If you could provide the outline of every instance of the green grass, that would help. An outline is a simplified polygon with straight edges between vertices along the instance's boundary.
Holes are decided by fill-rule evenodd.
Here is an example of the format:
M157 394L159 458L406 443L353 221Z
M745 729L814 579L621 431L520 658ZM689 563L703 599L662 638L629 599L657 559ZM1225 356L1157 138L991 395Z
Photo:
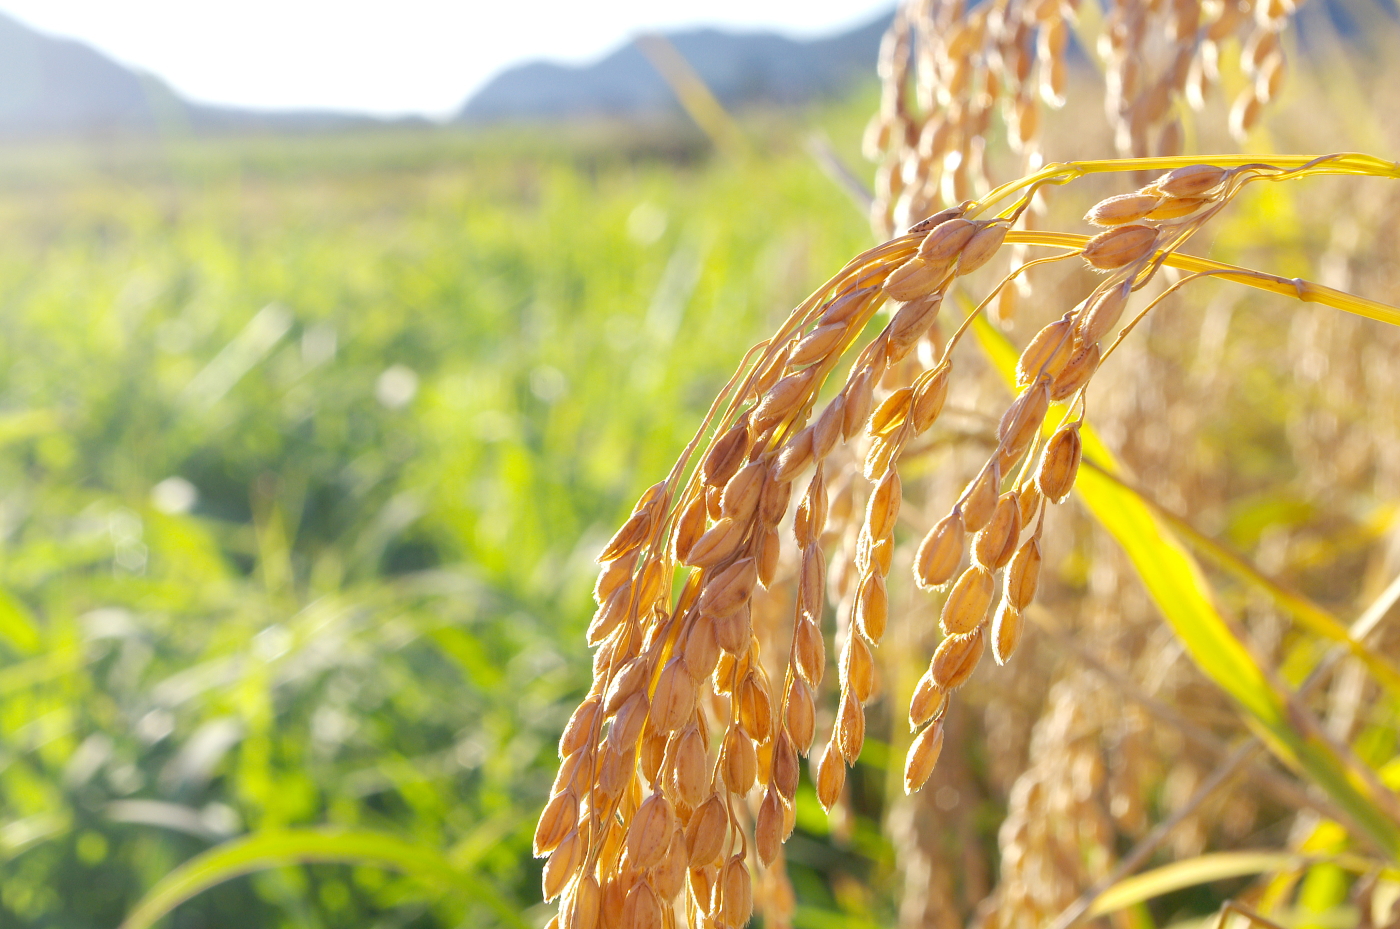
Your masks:
M56 145L15 148L0 156L0 926L113 927L161 876L224 839L321 825L389 835L384 858L435 861L432 874L329 863L270 869L214 888L181 907L170 926L437 926L509 924L500 906L543 922L528 836L554 770L553 742L588 674L582 650L595 552L641 489L667 468L747 344L870 239L862 218L800 149L800 119L765 129L764 154L743 166L716 161L685 131L607 140L595 133L409 131L361 136L171 142L96 150ZM849 154L868 100L814 115ZM192 510L178 504L173 477L198 491ZM475 877L444 883L439 864Z

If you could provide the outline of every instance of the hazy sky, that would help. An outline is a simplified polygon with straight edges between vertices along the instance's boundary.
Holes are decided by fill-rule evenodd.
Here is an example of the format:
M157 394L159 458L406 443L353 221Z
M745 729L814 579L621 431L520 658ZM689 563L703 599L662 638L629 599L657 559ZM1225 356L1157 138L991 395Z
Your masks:
M582 62L602 55L639 30L702 24L746 28L775 28L792 35L823 34L860 22L893 5L891 0L533 0L223 0L0 0L0 9L43 32L82 40L120 61L158 75L187 96L200 101L256 107L310 107L358 110L383 114L418 113L443 116L459 107L473 90L505 66L533 57Z

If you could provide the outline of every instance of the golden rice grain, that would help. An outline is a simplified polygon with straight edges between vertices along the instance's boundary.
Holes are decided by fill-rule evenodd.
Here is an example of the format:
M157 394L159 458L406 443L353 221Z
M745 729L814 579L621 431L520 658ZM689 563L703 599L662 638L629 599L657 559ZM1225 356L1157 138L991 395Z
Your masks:
M994 617L991 629L993 656L998 665L1004 665L1014 652L1021 638L1024 626L1023 614L1007 600L1003 600L999 605Z
M685 838L691 868L699 868L713 863L719 859L728 833L729 815L724 803L719 794L715 793L697 807L686 827Z
M974 565L963 572L951 589L940 616L940 624L945 636L962 635L971 632L980 625L990 604L995 588L992 571L979 565Z
M1082 448L1078 421L1059 428L1047 443L1036 473L1036 485L1047 500L1058 503L1068 494L1073 485L1079 466Z
M948 704L948 693L937 685L930 674L927 673L920 677L910 701L909 716L911 731L916 730L931 720L941 716Z
M914 577L919 586L927 590L935 589L950 581L961 562L966 546L966 532L961 514L955 511L936 524L925 537L916 553L914 565Z
M1064 318L1046 326L1033 337L1019 358L1016 373L1017 387L1024 387L1034 382L1044 374L1053 378L1058 375L1073 354L1072 334L1072 319Z
M1114 196L1099 202L1083 218L1091 224L1102 226L1113 226L1136 221L1145 217L1158 206L1161 198L1155 194L1141 193Z
M979 662L985 646L984 626L979 626L970 633L946 636L935 652L930 665L930 675L937 688L946 691L955 690L968 680Z
M934 722L918 735L908 750L904 775L904 785L906 794L913 793L924 786L932 772L940 755L944 740L944 728L941 722Z
M983 528L989 521L995 508L999 493L1000 477L999 467L994 461L984 468L965 489L961 503L961 513L964 526L968 532L975 532Z
M1005 576L1005 595L1010 604L1017 610L1024 610L1033 600L1037 589L1041 564L1041 554L1038 539L1032 538L1019 549L1013 558Z
M990 571L1001 568L1012 558L1020 534L1021 526L1019 497L1014 490L1000 496L991 519L975 538L972 549L974 560Z
M1175 169L1163 175L1153 183L1152 188L1165 196L1177 198L1193 198L1202 196L1220 186L1228 174L1226 169L1211 165L1202 164Z
M1155 246L1160 232L1155 227L1137 224L1130 224L1112 228L1092 238L1083 249L1083 258L1091 265L1101 270L1111 270L1120 268L1139 260L1150 254Z

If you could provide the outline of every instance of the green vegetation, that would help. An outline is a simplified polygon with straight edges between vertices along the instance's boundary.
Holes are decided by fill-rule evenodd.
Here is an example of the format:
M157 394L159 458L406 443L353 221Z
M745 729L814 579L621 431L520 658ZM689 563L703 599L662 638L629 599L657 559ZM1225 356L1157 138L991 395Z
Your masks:
M529 838L556 764L553 742L589 675L581 650L597 549L638 494L674 458L745 345L870 238L861 216L801 149L799 127L785 123L750 164L715 162L685 133L619 142L594 135L416 133L183 143L105 151L55 146L7 151L0 166L0 805L0 926L114 927L159 879L187 859L237 835L259 838L268 861L331 860L384 836L369 864L274 868L218 886L181 907L170 926L249 927L531 925L544 921ZM844 147L854 147L869 102L822 116ZM330 841L303 828L355 830Z

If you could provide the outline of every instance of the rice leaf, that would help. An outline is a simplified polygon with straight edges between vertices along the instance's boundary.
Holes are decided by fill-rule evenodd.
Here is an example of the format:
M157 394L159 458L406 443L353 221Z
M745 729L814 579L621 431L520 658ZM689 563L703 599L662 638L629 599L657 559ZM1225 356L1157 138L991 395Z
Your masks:
M331 828L273 829L234 839L193 858L163 877L131 911L119 929L147 929L182 903L220 883L261 870L294 864L317 863L340 863L375 866L399 871L432 886L463 889L492 908L505 924L527 929L532 925L523 919L516 908L487 883L469 872L455 867L436 849L371 830L351 830Z

